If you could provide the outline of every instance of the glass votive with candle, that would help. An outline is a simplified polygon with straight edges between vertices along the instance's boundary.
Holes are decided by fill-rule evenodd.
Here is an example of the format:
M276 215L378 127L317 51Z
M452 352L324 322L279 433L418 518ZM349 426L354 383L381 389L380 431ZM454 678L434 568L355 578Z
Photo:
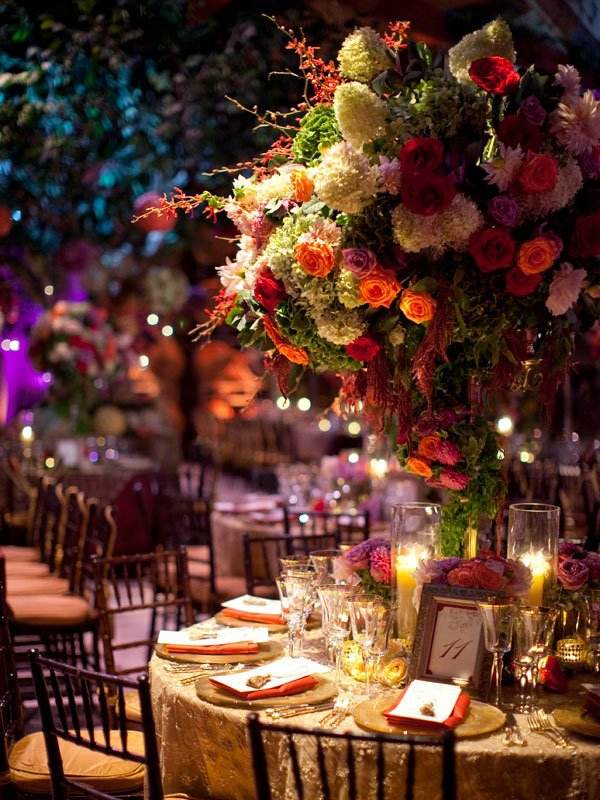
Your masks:
M558 506L540 503L516 503L509 507L507 550L508 558L520 561L532 571L532 582L524 602L530 606L544 606L544 595L555 585L557 571L560 510Z
M418 608L415 592L417 586L416 571L422 562L439 556L440 540L441 507L439 504L424 502L409 502L393 506L391 523L392 543L391 555L392 561L392 600L396 610L396 623L392 638L397 638L405 656L410 655L414 638Z

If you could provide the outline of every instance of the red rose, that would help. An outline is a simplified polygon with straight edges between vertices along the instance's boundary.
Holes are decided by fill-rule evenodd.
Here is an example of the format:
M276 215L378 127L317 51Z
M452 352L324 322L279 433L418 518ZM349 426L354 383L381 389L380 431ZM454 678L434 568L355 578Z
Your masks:
M500 572L490 568L484 563L479 563L475 566L474 575L477 586L480 588L492 591L498 591L504 588L508 582L507 578Z
M527 150L537 151L542 143L543 136L541 128L528 122L526 119L516 114L512 114L505 117L498 127L497 131L498 137L503 144L514 149L519 146Z
M403 181L401 194L403 203L411 212L425 216L430 216L446 210L450 205L456 193L456 187L449 176L422 174L420 175L408 175Z
M350 357L360 361L371 361L377 355L381 348L378 342L369 335L362 335L357 338L346 346L346 352Z
M474 83L488 93L500 95L508 94L516 89L520 81L519 75L512 62L502 56L490 56L474 60L469 67L469 76Z
M559 660L554 656L550 655L540 661L540 667L539 678L541 683L545 689L561 693L567 692L568 688L568 682L567 677L561 666Z
M464 588L471 588L475 587L474 564L462 564L450 571L447 576L448 584L451 586L456 586Z
M507 269L512 266L515 250L515 243L509 232L501 228L485 228L475 233L470 237L469 250L481 271L488 272L500 269Z
M600 255L600 210L593 213L577 217L573 232L569 251L572 256L583 258L593 257Z
M439 169L443 162L444 154L444 150L442 142L438 139L429 137L416 137L409 140L400 150L399 157L402 171L406 174L432 173Z
M256 281L254 292L254 297L268 313L273 313L286 295L285 289L283 283L275 277L269 268L265 268L259 275Z
M555 159L551 155L528 152L527 156L518 174L517 181L523 192L528 193L535 193L551 191L555 187L558 175L558 165Z
M542 273L527 275L517 268L512 268L506 275L506 290L511 294L515 296L526 296L534 292L539 285L542 279Z

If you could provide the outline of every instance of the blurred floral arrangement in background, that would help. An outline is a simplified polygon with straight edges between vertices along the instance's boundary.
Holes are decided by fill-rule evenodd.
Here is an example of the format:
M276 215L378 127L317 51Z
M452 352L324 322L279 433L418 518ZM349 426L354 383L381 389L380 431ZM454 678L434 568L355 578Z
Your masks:
M425 43L408 41L409 23L393 22L382 36L371 28L357 29L344 40L336 63L321 59L316 48L283 27L288 47L297 54L306 88L304 102L286 114L258 114L258 125L275 128L279 139L254 162L253 174L236 177L231 196L174 194L146 214L169 217L181 209L190 212L205 203L208 213L224 212L239 230L237 257L218 269L223 286L209 322L197 331L202 339L224 321L236 329L241 344L265 350L267 368L276 374L284 394L301 369L334 371L340 375L339 409L363 414L379 430L388 434L405 469L452 494L444 509L443 552L459 555L469 523L498 514L505 491L490 408L498 390L519 388L522 376L537 364L540 401L549 402L570 364L573 328L589 329L598 315L600 236L600 104L572 66L561 66L553 77L517 66L511 31L499 18L459 42L446 55L432 52Z

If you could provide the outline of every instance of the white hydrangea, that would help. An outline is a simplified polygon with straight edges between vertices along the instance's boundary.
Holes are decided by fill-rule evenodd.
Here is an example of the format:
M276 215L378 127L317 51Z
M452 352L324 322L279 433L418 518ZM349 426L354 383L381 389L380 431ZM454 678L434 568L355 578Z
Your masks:
M372 166L367 157L356 151L348 142L339 142L326 150L323 155L319 167L313 171L316 196L332 209L352 214L359 213L374 200L377 192L377 168Z
M472 62L478 59L491 56L501 56L513 62L517 60L511 31L507 23L501 18L497 18L489 23L479 30L466 35L453 47L448 52L448 63L451 74L462 84L472 84L468 71Z
M365 85L356 81L338 85L334 97L333 106L337 122L343 136L354 148L361 149L363 145L384 134L387 111L387 106L380 98Z
M368 83L378 74L385 70L391 63L384 42L376 31L369 27L362 27L351 34L345 39L338 54L338 60L341 74L346 78L364 83Z
M448 209L438 214L427 217L413 213L401 204L392 212L393 240L408 252L420 252L426 249L431 249L434 256L438 257L446 250L462 251L466 249L471 235L483 225L483 218L475 203L461 194L457 194Z
M341 268L336 280L336 287L337 297L340 303L345 307L349 309L353 309L365 304L365 301L360 297L359 290L359 279L351 272Z
M559 168L555 186L551 191L538 193L524 194L519 194L518 199L523 215L530 219L539 219L557 211L566 206L573 198L581 188L583 184L583 177L578 164L573 158L569 158L565 164Z
M317 329L318 334L327 341L337 345L346 345L353 341L359 336L363 334L367 326L366 322L361 316L359 312L344 309L343 312L329 309L328 313L320 315L320 314L313 315Z

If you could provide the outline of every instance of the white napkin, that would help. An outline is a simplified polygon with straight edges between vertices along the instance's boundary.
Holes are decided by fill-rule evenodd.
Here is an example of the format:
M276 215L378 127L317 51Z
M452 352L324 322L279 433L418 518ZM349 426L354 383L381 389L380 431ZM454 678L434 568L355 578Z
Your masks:
M221 684L239 692L250 692L271 689L304 677L316 674L322 674L330 671L330 667L307 658L293 658L286 656L259 667L233 674L216 676L210 679L213 682ZM270 680L258 689L254 689L247 685L247 681L255 675L271 675Z
M385 715L443 724L452 713L461 692L460 687L449 684L418 680L414 680L407 689L398 704ZM433 715L425 715L419 710L422 706L433 702Z
M281 601L252 596L247 594L221 603L223 607L238 611L247 612L259 615L281 615L282 611L281 606Z
M188 629L177 631L160 630L157 643L165 645L179 645L205 647L207 646L231 644L241 642L254 642L259 643L268 641L269 635L268 628L240 627L238 628L228 628L216 631L206 638L198 638L198 632Z

